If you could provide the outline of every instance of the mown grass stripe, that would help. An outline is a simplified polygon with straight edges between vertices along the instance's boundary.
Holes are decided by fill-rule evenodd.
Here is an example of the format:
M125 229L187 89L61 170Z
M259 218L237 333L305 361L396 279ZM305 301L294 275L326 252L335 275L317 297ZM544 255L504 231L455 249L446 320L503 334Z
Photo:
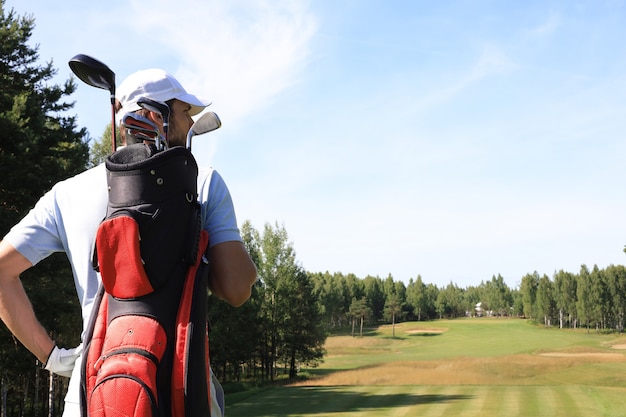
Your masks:
M507 386L502 387L501 399L498 410L497 415L506 416L520 416L519 411L521 407L520 395L519 394L519 388L515 387Z
M459 400L450 411L456 413L453 415L472 417L478 417L483 416L482 411L488 405L490 393L486 386L467 385L465 386L457 386L456 390Z
M413 403L409 409L417 416L428 415L434 417L438 417L442 415L439 411L441 400L445 394L445 387L439 386L415 386L415 395L413 398Z
M283 417L406 417L410 416L429 417L463 416L468 417L626 417L626 357L620 350L609 348L617 343L626 343L626 336L611 334L589 334L583 331L547 329L519 320L444 320L428 323L405 323L397 327L397 338L390 338L384 325L369 336L361 338L344 337L328 338L329 361L309 374L319 377L290 386L268 388L255 395L236 397L238 402L227 403L227 414L231 417L239 417L257 415ZM417 330L426 328L438 330L436 334L423 335Z

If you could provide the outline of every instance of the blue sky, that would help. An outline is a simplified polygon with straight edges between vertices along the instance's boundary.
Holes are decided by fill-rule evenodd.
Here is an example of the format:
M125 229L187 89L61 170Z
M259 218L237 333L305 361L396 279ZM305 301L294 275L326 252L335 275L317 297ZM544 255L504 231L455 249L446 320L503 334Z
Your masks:
M224 177L234 198L239 222L249 220L260 231L266 222L284 224L296 251L298 261L308 270L372 275L406 281L420 275L425 282L443 286L453 282L465 288L500 274L510 286L517 286L523 275L534 271L551 276L560 269L577 273L581 266L624 264L626 237L626 201L623 176L626 151L626 1L507 1L321 0L149 1L119 1L96 2L7 0L6 6L21 15L32 13L37 22L30 44L39 44L40 60L55 62L60 83L71 76L66 62L77 53L90 54L111 66L119 81L135 70L157 66L175 74L188 90L211 99L224 127L194 140L193 151L200 164L214 166ZM107 92L79 84L74 112L93 137L100 137L110 117Z

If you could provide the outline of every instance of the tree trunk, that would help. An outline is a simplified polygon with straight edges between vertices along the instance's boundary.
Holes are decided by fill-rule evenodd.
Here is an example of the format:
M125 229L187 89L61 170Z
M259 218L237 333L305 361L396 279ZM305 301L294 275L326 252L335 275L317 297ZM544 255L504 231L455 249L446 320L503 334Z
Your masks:
M363 326L364 318L365 317L361 316L360 327L360 335L362 338L363 334Z
M0 417L8 417L7 414L7 399L8 389L6 379L3 374L0 380L1 392L1 402Z
M41 373L38 368L35 372L34 394L33 405L34 413L35 417L40 415L39 411L40 407L39 393L40 389ZM52 373L49 373L50 377L52 377Z
M297 376L296 365L296 354L295 343L293 348L292 348L290 361L289 378L289 379L293 379Z
M49 379L48 396L48 417L53 417L54 415L54 374L50 373Z
M23 378L23 401L22 408L25 415L27 415L27 410L29 391L29 381L27 377ZM39 371L37 370L39 369L35 368L36 372Z

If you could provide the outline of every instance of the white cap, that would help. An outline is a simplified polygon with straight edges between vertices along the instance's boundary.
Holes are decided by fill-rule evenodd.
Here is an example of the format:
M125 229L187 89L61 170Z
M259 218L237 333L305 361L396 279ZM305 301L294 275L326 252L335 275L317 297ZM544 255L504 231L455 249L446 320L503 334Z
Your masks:
M176 99L191 105L189 115L194 116L200 113L203 109L212 103L207 100L188 93L183 87L171 74L159 69L148 69L135 72L127 77L119 86L116 90L116 97L122 106L117 118L119 120L125 113L137 111L141 108L137 103L138 99L144 97L161 102L165 102L169 100Z

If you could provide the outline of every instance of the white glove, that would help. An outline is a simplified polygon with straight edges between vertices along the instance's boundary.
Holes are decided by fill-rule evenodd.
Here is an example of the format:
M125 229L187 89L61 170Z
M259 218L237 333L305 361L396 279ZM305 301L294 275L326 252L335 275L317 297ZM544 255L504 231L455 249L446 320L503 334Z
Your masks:
M76 360L82 353L83 349L82 343L75 348L69 349L59 348L55 346L46 362L45 369L55 374L67 377L71 377Z

